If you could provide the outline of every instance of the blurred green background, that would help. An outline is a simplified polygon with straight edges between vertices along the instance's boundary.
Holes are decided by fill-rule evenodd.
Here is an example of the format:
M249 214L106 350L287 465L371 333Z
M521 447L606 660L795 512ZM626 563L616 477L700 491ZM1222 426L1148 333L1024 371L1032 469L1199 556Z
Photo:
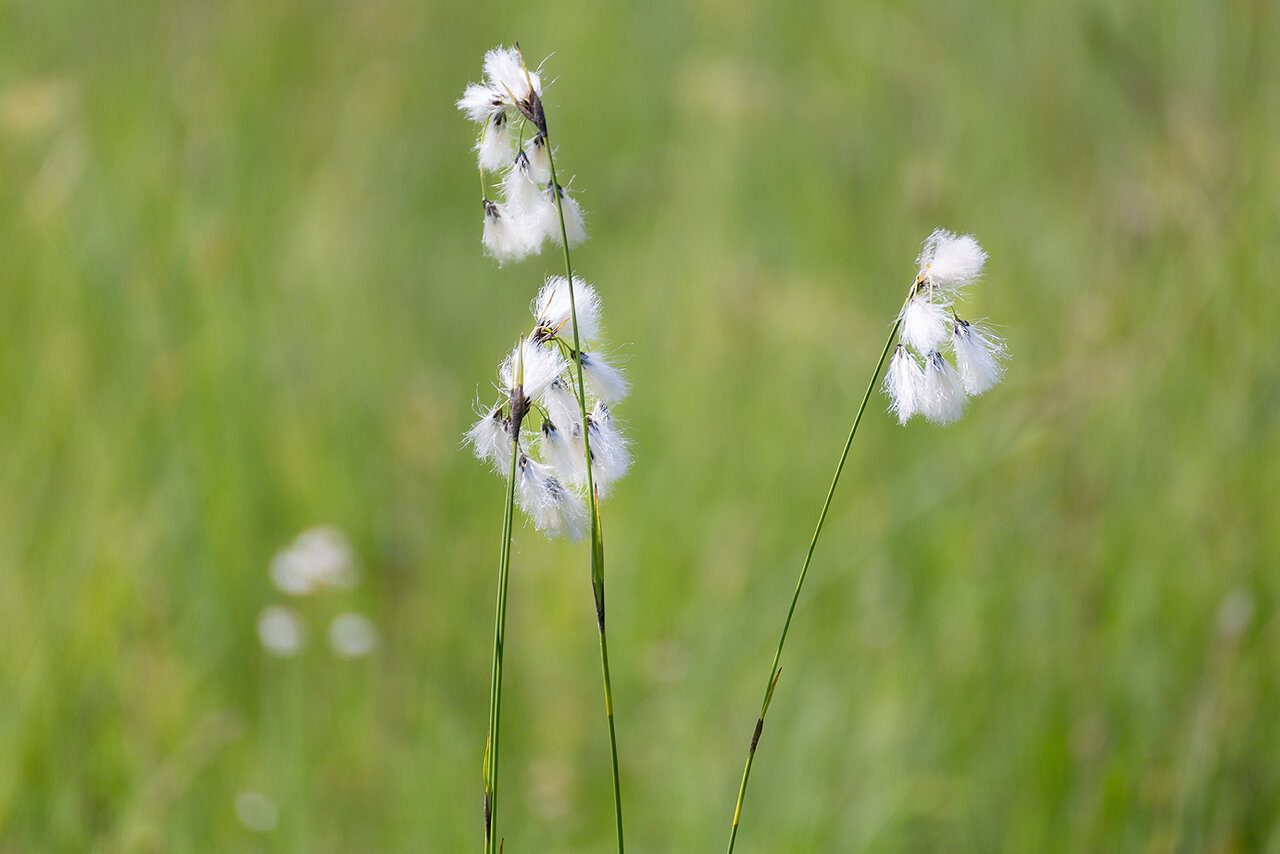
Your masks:
M554 251L500 270L482 256L472 128L452 106L490 46L515 40L548 63L550 127L593 234L574 260L605 297L605 322L635 384L619 414L637 444L637 464L604 506L614 686L630 846L635 851L721 851L772 648L834 462L923 238L937 225L976 234L992 256L970 311L1005 327L1013 357L1008 378L954 427L897 426L877 402L859 435L797 616L749 792L738 851L1280 851L1279 363L1280 27L1268 2L698 2L515 4L255 0L92 3L9 0L0 14L0 852L455 852L481 847L481 773L503 485L459 444L545 273L560 270ZM501 831L510 853L612 851L611 795L586 549L518 530L509 611ZM357 588L291 601L270 584L269 562L302 531L323 523L346 533L361 577ZM255 627L262 608L285 603L303 615L309 642L295 658L265 656ZM323 636L339 610L372 617L381 641L368 658L335 658ZM276 828L255 832L236 815L244 792L266 796Z

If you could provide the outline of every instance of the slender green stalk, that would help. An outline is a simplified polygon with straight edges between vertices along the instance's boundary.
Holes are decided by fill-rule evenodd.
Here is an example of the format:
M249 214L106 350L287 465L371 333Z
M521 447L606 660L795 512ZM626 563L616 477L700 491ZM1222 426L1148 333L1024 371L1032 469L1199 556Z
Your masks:
M484 769L485 796L484 805L485 839L485 854L494 854L494 829L497 813L497 792L502 671L504 646L506 605L513 521L514 495L519 446L513 438L504 516L495 623L493 665L491 680L491 695L488 742L486 746ZM522 365L517 369L522 373Z
M547 148L553 193L558 211L566 271L569 287L579 405L581 412L588 487L591 503L592 568L591 577L599 630L602 674L610 744L618 853L624 854L623 820L617 747L605 621L604 563L603 541L599 513L598 496L594 488L583 372L573 273L560 189L556 173L551 143L549 136L543 141Z
M746 789L759 739L762 733L765 717L780 675L780 661L788 632L815 548L823 528L837 485L867 404L874 390L887 357L893 346L901 321L895 322L857 412L837 466L802 566L774 657L761 708L752 736L735 807L730 837L727 850L728 854L733 851Z

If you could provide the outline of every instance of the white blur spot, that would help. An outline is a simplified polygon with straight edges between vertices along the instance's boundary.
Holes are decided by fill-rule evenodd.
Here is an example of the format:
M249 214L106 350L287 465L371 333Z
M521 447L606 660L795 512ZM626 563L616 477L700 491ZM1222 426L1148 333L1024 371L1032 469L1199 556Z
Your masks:
M244 791L237 794L235 801L235 810L237 817L245 827L258 832L268 832L275 829L278 823L278 809L274 802L264 794L252 791Z
M367 655L376 647L378 639L377 628L370 619L362 615L348 612L336 616L330 625L328 634L330 646L338 657L353 659Z
M274 556L270 568L270 578L277 588L288 595L299 596L306 595L325 589L349 589L355 585L356 579L352 563L352 551L344 535L334 527L319 527L302 532L291 545Z
M305 627L300 617L290 609L279 606L269 606L260 613L257 624L259 638L265 651L279 657L291 657L299 652L305 641Z
M1247 628L1252 619L1254 611L1254 601L1250 594L1245 590L1238 588L1228 593L1221 602L1217 614L1217 628L1220 635L1225 638L1234 639L1239 637Z

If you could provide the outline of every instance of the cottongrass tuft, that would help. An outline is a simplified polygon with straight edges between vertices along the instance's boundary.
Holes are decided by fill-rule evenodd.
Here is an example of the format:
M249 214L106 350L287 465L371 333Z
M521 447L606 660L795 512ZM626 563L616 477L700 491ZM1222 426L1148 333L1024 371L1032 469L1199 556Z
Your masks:
M1007 346L988 326L964 320L956 314L952 299L981 276L987 256L974 237L937 229L926 240L918 260L918 273L896 324L901 336L882 388L890 398L889 408L904 426L916 412L938 425L952 424L962 416L968 396L978 396L997 384L1003 377ZM952 352L955 366L945 357L944 350Z
M589 517L586 512L586 444L582 437L581 414L583 407L572 379L574 364L579 358L585 376L593 479L602 496L631 466L629 443L616 424L608 405L625 399L630 387L622 371L596 352L575 351L569 312L569 279L549 276L530 307L535 321L529 336L523 336L499 367L499 399L483 411L464 437L477 457L506 475L515 442L519 447L517 462L517 503L538 529L549 537L561 535L579 540L589 528ZM580 339L598 340L600 332L601 299L593 287L575 276L572 296L578 307ZM537 443L525 434L536 433L526 417L535 410L543 416L536 431Z

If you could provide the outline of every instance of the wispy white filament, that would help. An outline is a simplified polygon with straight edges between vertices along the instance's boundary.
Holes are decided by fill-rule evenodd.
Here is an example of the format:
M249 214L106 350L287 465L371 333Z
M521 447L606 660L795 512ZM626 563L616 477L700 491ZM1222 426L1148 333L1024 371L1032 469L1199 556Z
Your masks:
M518 100L526 99L531 91L541 97L542 89L540 77L536 71L526 71L520 53L515 47L500 47L487 51L485 56L483 66L488 88L497 95Z
M619 430L607 405L602 401L597 401L589 417L588 424L593 483L602 495L606 495L613 483L625 475L631 465L632 459L628 441Z
M557 477L563 482L577 484L585 481L585 455L579 424L577 430L566 430L551 419L543 420L540 444L541 457L552 467Z
M571 306L569 279L562 276L548 276L531 308L534 314L538 331L547 330L546 335L558 337L572 345L574 341L572 323L572 308L576 308L580 343L584 347L596 342L600 335L601 301L594 287L575 276L572 298L575 305Z
M507 262L520 260L530 252L531 248L527 235L513 219L508 208L502 205L487 201L483 204L485 209L482 243L486 251L501 265Z
M609 403L615 403L624 399L629 391L629 384L624 375L600 353L583 351L580 356L585 380L598 398Z
M966 398L959 376L953 366L935 349L928 354L924 371L923 393L919 401L919 411L930 421L944 425L952 423L962 416Z
M504 388L510 390L515 388L518 379L517 364L522 361L524 395L531 400L541 397L549 386L567 367L567 363L558 351L527 338L521 341L503 363L500 369L500 375Z
M510 423L503 413L503 404L499 403L482 416L465 435L465 439L472 447L477 458L490 464L505 477L508 472L512 450L511 446Z
M956 323L952 338L958 371L965 391L971 395L980 395L998 383L1003 376L1003 367L1000 361L1005 352L1004 344L999 338L983 327L961 320Z
M910 347L919 353L926 354L935 349L945 341L948 333L949 319L944 307L932 301L924 294L918 294L911 298L903 309L901 339Z
M540 210L543 217L542 230L544 234L556 243L562 243L562 237L567 235L569 247L576 247L587 239L583 214L578 202L570 196L566 187L560 187L560 203L563 209L564 225L564 234L562 235L560 224L560 213L556 207L554 192L550 183L542 193L546 202Z
M550 161L550 154L546 137L539 132L530 143L526 151L530 167L530 175L534 181L544 186L551 180Z
M919 276L931 282L933 286L946 290L957 290L975 281L981 274L987 256L973 236L969 235L958 236L943 229L936 229L926 240L919 258Z
M925 376L919 365L903 345L899 344L896 349L887 372L884 387L891 399L890 410L896 414L901 425L905 425L910 418L919 411L923 393Z
M558 378L549 385L542 398L542 402L550 418L565 435L567 439L581 441L581 414L577 398L564 378Z
M533 521L538 529L547 535L564 534L572 540L582 539L588 522L588 514L582 499L563 485L547 466L522 455L519 461L518 487L517 494L520 506Z
M476 145L480 167L491 172L499 171L509 166L512 160L512 147L510 131L510 122L507 112L503 110L494 113L486 124L483 132Z

